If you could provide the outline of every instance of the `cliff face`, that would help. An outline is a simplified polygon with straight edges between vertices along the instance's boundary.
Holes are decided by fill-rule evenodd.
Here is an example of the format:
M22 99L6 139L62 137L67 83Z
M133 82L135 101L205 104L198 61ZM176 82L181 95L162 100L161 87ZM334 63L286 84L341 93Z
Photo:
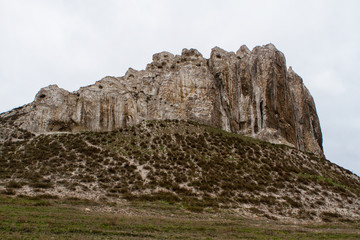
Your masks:
M281 143L294 146L301 150L322 154L322 136L318 117L313 99L300 78L291 68L287 70L284 55L271 44L255 48L251 51L243 45L236 53L228 52L216 47L212 50L210 59L206 59L195 49L184 49L180 56L165 52L154 54L152 63L148 64L145 70L139 71L129 69L124 77L106 77L92 85L80 89L71 93L55 85L51 85L40 90L32 103L6 113L1 114L1 121L35 133L66 131L107 131L139 123L143 120L158 119L177 119L192 120L211 125L229 131L250 136L275 143Z

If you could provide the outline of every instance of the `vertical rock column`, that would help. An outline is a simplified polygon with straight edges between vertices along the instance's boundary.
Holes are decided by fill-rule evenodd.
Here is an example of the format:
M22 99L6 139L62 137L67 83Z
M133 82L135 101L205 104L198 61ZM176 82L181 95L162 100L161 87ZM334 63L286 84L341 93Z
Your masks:
M318 154L323 154L322 140L322 136L319 119L316 110L315 104L313 99L309 91L305 86L301 77L296 74L291 67L288 70L288 74L287 78L290 88L291 94L294 104L294 113L296 126L295 127L296 131L297 143L297 148L301 150Z

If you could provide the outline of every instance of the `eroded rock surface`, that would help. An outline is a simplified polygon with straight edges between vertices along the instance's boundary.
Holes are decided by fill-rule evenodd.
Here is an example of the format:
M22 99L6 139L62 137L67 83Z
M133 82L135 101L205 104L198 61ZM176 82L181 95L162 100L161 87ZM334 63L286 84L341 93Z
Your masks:
M35 133L66 131L74 132L87 130L94 131L108 131L135 124L144 120L159 119L176 119L193 120L229 131L250 136L271 142L290 145L304 151L322 154L322 136L318 117L313 99L302 80L291 68L287 69L284 55L271 44L256 47L251 51L244 45L236 52L229 52L217 47L213 48L209 59L205 59L196 49L183 49L181 56L163 52L154 55L152 63L148 64L145 70L137 71L130 68L123 77L106 77L92 85L80 88L77 92L69 92L54 85L40 89L33 102L20 108L1 114L2 122L10 122L20 128Z

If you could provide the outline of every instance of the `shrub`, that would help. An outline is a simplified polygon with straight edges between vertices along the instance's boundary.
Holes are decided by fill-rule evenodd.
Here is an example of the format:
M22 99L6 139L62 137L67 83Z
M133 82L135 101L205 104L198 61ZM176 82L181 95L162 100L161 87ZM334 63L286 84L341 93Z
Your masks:
M6 186L8 187L6 188L21 188L23 185L23 183L18 182L14 180L12 180L8 182Z
M342 218L342 216L340 214L332 212L322 212L320 215L320 217L323 221L328 222L332 222L334 220L341 220Z
M276 198L272 196L262 196L259 200L261 203L269 205L274 205L276 202Z
M317 205L320 205L321 206L325 204L325 201L323 199L319 199L315 201L316 206Z
M299 202L298 202L287 196L283 197L284 200L286 200L286 202L290 204L292 207L297 208L301 208L302 206L303 205Z
M265 212L255 207L252 207L248 209L254 214L258 214L257 215L261 214L265 214L263 213Z
M1 194L10 195L15 195L16 193L17 192L13 190L15 189L8 189L4 190L1 190L0 192Z
M35 206L51 206L52 205L51 202L44 200L40 200L36 202L32 205Z
M51 182L47 181L35 181L37 182L32 182L30 185L31 187L36 188L45 188L43 189L49 188L53 188L53 184Z

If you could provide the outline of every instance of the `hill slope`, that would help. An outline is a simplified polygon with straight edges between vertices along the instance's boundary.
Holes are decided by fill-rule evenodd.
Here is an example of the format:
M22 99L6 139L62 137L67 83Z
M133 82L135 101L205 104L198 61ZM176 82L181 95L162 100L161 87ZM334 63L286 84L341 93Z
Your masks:
M360 219L360 181L359 177L321 157L283 145L276 145L220 130L212 127L193 122L173 120L145 121L138 125L108 132L57 133L33 137L25 132L21 134L22 138L15 141L8 141L0 146L0 189L3 193L13 195L38 195L47 194L65 197L73 197L116 201L129 200L162 200L170 202L178 202L193 211L201 211L205 208L228 208L242 215L249 216L257 215L275 219L335 220L350 221Z

